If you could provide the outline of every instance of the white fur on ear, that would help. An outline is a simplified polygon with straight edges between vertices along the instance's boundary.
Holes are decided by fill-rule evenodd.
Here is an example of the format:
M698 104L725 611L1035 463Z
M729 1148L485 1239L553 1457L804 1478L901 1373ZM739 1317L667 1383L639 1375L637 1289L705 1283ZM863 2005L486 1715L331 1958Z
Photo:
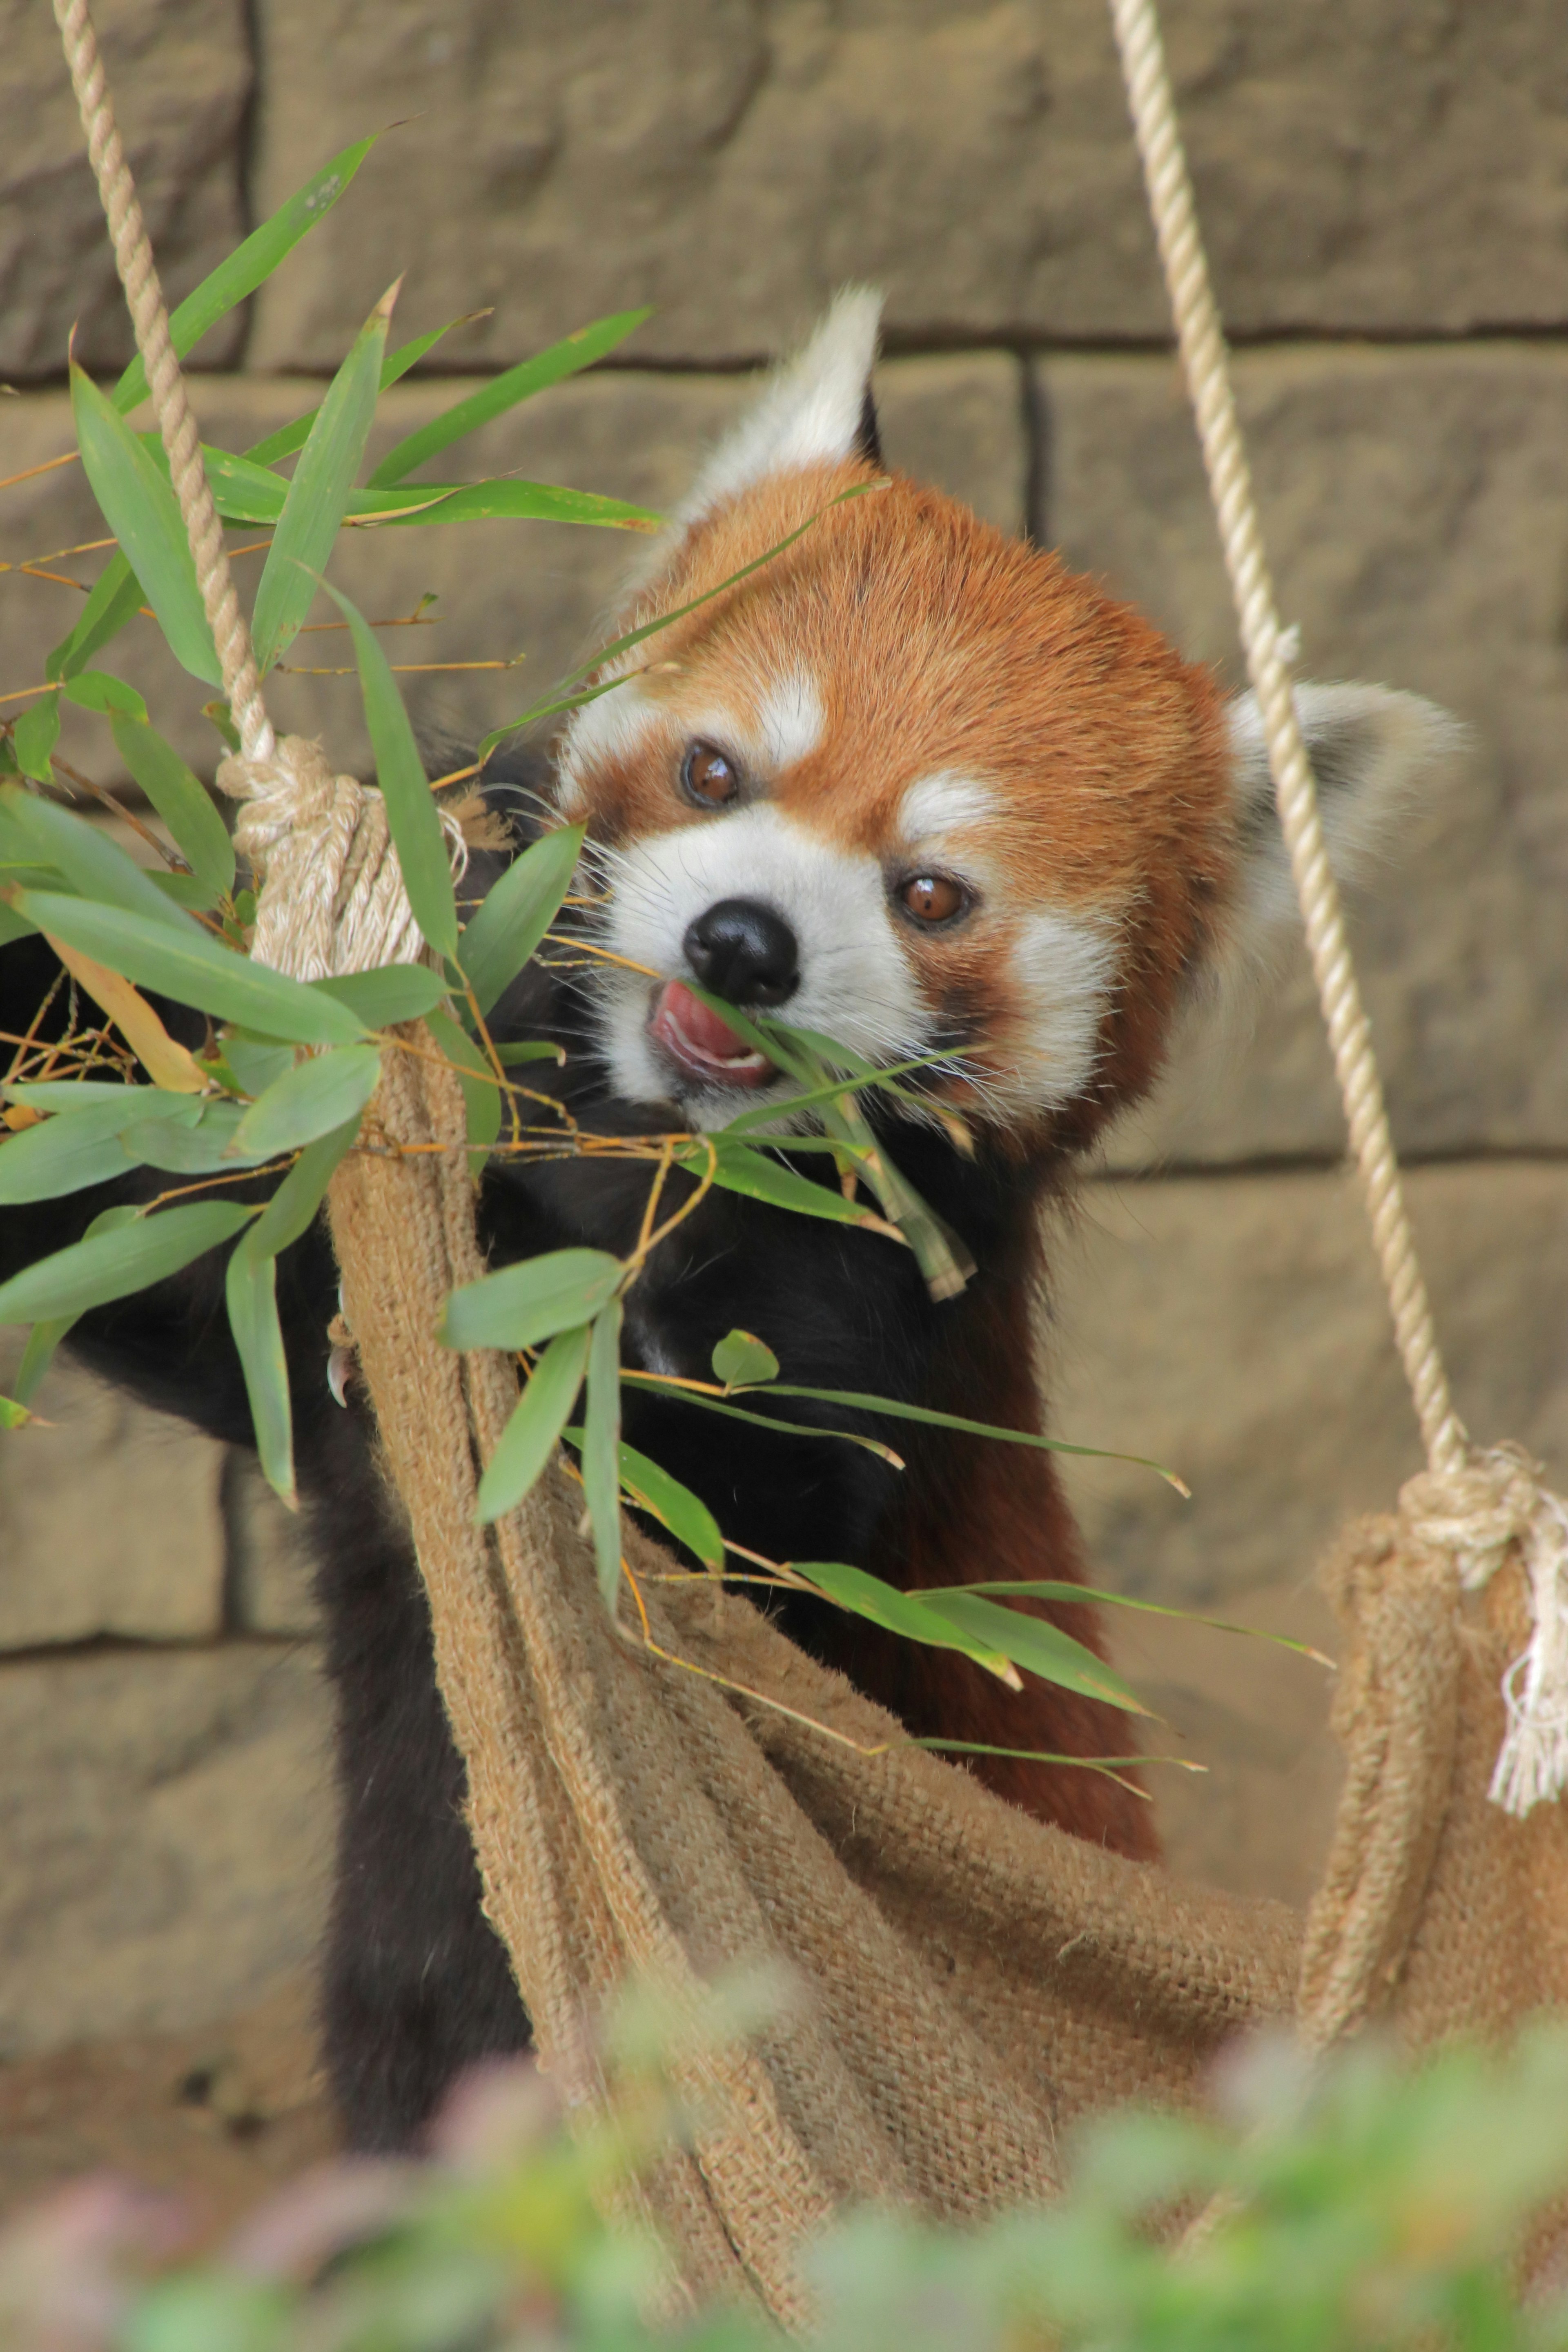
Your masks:
M1445 710L1415 695L1370 685L1302 685L1294 690L1297 712L1316 778L1330 860L1338 880L1353 883L1390 847L1415 801L1416 790L1446 764L1464 740L1464 730ZM1277 814L1260 711L1254 693L1247 691L1230 701L1226 713L1242 864L1232 945L1244 950L1267 949L1269 934L1299 918L1293 883Z
M724 499L771 476L847 461L859 447L884 298L879 289L851 287L839 292L803 350L773 370L757 404L711 456L679 512L682 522L692 522Z

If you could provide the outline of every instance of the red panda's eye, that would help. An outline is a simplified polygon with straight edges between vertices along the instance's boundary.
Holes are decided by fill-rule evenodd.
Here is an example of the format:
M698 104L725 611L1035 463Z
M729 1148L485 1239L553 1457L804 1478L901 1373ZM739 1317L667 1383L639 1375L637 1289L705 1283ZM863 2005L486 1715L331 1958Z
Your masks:
M964 891L959 884L949 877L938 875L925 875L911 877L900 885L897 896L906 911L921 922L935 924L948 921L962 911L966 902Z
M724 753L709 744L696 743L688 750L682 768L682 782L689 796L700 803L716 807L732 800L739 789L739 777L733 763Z

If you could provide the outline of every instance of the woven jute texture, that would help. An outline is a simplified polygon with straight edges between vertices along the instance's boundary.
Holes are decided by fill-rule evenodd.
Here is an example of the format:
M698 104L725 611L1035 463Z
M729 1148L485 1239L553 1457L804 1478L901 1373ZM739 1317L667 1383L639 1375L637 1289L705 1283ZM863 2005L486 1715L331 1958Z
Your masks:
M849 2202L883 2200L960 2221L1058 2191L1060 2132L1077 2117L1132 2097L1183 2102L1198 2095L1205 2063L1237 2029L1295 2011L1320 2041L1388 2011L1415 2046L1458 2029L1495 2032L1566 1991L1561 1809L1510 1822L1484 1799L1502 1714L1495 1685L1524 1622L1508 1570L1465 1619L1442 1562L1409 1553L1393 1519L1355 1528L1332 1570L1351 1652L1339 1708L1350 1773L1329 1873L1306 1929L1283 1906L1227 1896L1089 1846L1005 1807L961 1769L900 1743L898 1725L792 1648L754 1610L706 1583L645 1584L653 1635L681 1664L651 1655L635 1622L613 1626L599 1599L574 1489L559 1475L492 1530L474 1527L475 1444L488 1457L518 1392L509 1359L445 1351L434 1337L447 1292L480 1273L457 1086L428 1058L390 1054L376 1111L384 1140L417 1149L353 1154L337 1176L331 1205L347 1313L429 1588L440 1681L469 1774L469 1813L490 1916L510 1952L542 2054L577 2114L600 2113L606 2095L594 2020L634 1970L696 2026L716 1972L747 1963L784 1968L795 1998L743 2043L705 2050L695 2035L677 2077L697 2116L693 2135L627 2200L668 2248L674 2294L751 2298L792 2327L810 2317L795 2270L802 2242ZM627 1559L644 1580L670 1564L628 1528Z

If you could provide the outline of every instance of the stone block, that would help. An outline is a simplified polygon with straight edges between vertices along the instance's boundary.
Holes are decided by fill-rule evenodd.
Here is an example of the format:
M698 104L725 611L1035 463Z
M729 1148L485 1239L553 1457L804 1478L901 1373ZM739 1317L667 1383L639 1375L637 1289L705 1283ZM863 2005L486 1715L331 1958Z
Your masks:
M1167 322L1105 11L1092 0L775 0L763 10L744 0L547 0L510 12L468 1L271 0L259 19L264 89L255 187L261 210L275 206L332 150L373 125L418 116L384 142L354 190L261 298L255 359L268 368L331 366L382 289L405 268L416 326L489 302L496 315L464 335L462 359L498 364L605 311L653 303L639 351L693 362L767 353L847 278L887 282L900 342L1162 336ZM1305 11L1265 0L1194 0L1172 15L1167 37L1222 300L1236 331L1435 330L1562 321L1568 158L1561 17L1553 0L1465 9L1436 0L1337 0Z
M58 1358L33 1404L38 1422L0 1434L0 1651L85 1641L105 1634L147 1639L200 1638L217 1633L221 1619L226 1544L219 1496L223 1449L179 1422L126 1398L68 1360ZM8 1389L21 1335L0 1332L0 1391Z
M230 1447L223 1469L223 1506L227 1544L226 1588L228 1622L235 1630L270 1635L312 1635L320 1631L321 1619L312 1587L313 1563L299 1517L289 1512L264 1479L253 1455Z
M119 369L135 346L53 16L24 0L0 0L0 374L15 379L63 376L73 323L78 358L91 368ZM243 0L108 0L95 13L104 62L124 145L171 307L184 298L245 236L241 132L254 77ZM237 317L215 329L195 356L198 366L221 365L237 355L244 324Z
M7 1825L7 1865L0 1903L0 2055L18 2058L108 2034L186 2032L258 2000L312 1954L322 1917L332 1823L324 1685L308 1649L265 1643L233 1643L187 1652L124 1650L0 1664L0 1808Z
M405 679L416 723L427 737L461 744L545 697L552 683L604 641L605 610L644 542L622 531L499 522L347 533L333 562L333 577L376 619L412 614L425 593L437 593L432 625L391 632L386 642L394 662L508 662L521 656L521 667L414 674ZM687 488L703 452L750 396L743 379L604 371L549 390L454 449L447 478L514 471L664 509ZM1029 467L1019 363L999 352L890 362L879 375L887 460L934 479L1003 527L1021 527ZM370 756L354 677L308 678L300 669L348 664L345 633L303 635L289 654L289 673L268 679L268 704L280 725L322 735L341 765L366 771ZM201 773L212 774L219 740L200 710L211 691L178 670L147 620L133 623L104 657L144 692L156 722ZM7 558L47 554L101 536L104 527L76 465L17 486L1 515ZM51 581L13 572L0 574L0 641L7 649L0 693L42 680L47 651L70 627L80 595ZM223 446L244 449L321 399L319 383L208 377L192 384L205 435ZM43 394L11 407L16 466L37 465L73 446L65 396ZM383 399L373 448L385 448L473 387L460 381L417 381L397 386ZM114 777L117 761L103 720L67 708L61 754L103 782ZM90 580L102 556L65 557L48 569ZM238 559L242 594L252 595L262 557ZM255 545L257 532L239 531L232 542Z
M1552 349L1494 343L1452 351L1290 350L1240 355L1237 381L1284 618L1301 626L1306 677L1367 678L1424 691L1458 715L1472 737L1458 772L1430 805L1418 805L1355 909L1354 937L1398 1140L1405 1151L1562 1148L1568 1139L1568 815L1561 748L1568 739L1568 670L1563 662L1563 582L1568 553L1568 457L1562 433L1568 357ZM1235 625L1186 402L1173 366L1160 359L1049 360L1038 372L1049 448L1047 534L1067 557L1150 613L1186 651L1238 676ZM1280 989L1265 1003L1241 1051L1198 1023L1157 1105L1112 1146L1117 1162L1236 1160L1339 1150L1343 1126L1304 957L1290 929Z
M1317 1171L1091 1183L1053 1251L1055 1307L1047 1342L1053 1429L1064 1438L1149 1457L1184 1475L1194 1493L1188 1503L1151 1473L1122 1464L1061 1457L1098 1580L1143 1597L1228 1613L1237 1594L1304 1583L1346 1515L1393 1507L1401 1482L1423 1464L1360 1199L1348 1175ZM1568 1168L1553 1162L1478 1162L1407 1171L1410 1208L1458 1412L1479 1442L1514 1438L1547 1463L1561 1488L1568 1471Z

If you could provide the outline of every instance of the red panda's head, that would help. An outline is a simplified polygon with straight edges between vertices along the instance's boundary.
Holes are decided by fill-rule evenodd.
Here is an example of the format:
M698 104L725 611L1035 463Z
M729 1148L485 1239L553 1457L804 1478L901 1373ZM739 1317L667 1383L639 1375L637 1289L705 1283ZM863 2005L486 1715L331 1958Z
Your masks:
M1184 987L1232 935L1289 901L1252 698L1226 705L1207 669L1184 662L1149 624L1046 552L1002 535L947 496L881 469L869 390L879 304L869 293L849 292L710 463L622 620L628 628L697 600L810 524L783 552L621 657L622 684L576 713L560 745L559 806L603 848L604 943L622 961L595 967L595 1016L616 1092L635 1101L674 1103L689 1124L721 1125L771 1074L684 985L692 979L737 1005L771 1010L885 1064L935 1052L950 1057L934 1088L972 1118L1028 1148L1053 1133L1079 1143L1151 1082ZM1445 729L1431 706L1380 688L1303 688L1300 700L1333 836L1352 852Z

